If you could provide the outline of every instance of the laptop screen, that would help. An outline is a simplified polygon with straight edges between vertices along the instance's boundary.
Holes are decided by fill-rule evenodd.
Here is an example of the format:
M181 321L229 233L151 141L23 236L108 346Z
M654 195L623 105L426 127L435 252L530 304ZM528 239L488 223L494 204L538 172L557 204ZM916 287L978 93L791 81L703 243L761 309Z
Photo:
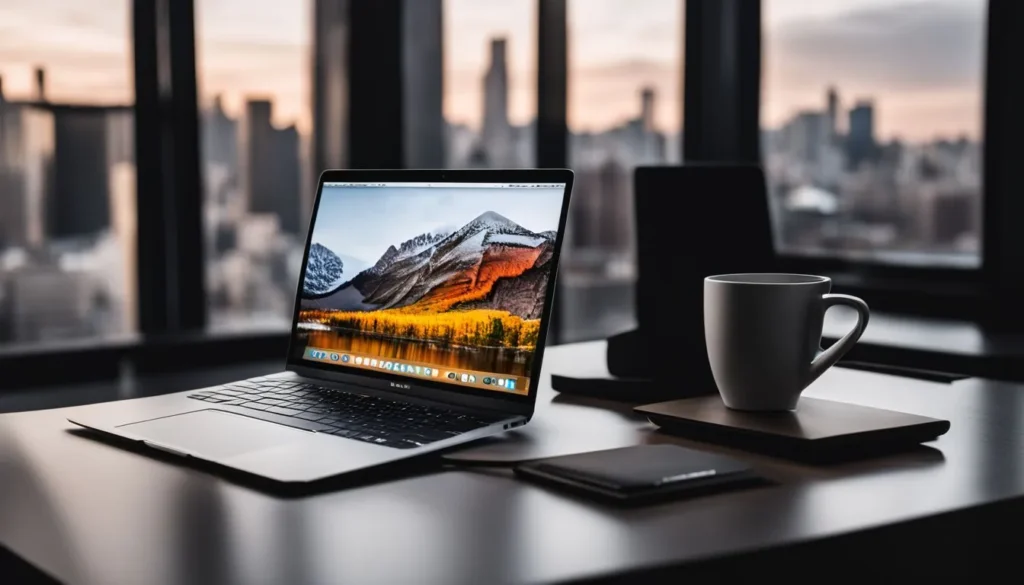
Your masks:
M445 383L463 388L526 395L534 382L530 378L547 292L553 281L553 255L566 184L444 183L326 183L323 188L312 228L310 247L301 288L295 344L304 360Z

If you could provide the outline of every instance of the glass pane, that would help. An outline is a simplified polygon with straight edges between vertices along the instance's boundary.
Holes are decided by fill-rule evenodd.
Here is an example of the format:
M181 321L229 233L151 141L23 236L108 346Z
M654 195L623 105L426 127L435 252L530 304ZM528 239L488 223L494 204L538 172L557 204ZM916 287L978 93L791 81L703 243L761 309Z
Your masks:
M762 100L762 151L769 179L777 245L784 252L906 264L979 267L981 243L982 113L986 2L982 0L919 1L915 0L834 0L809 3L801 0L767 0L764 4L764 76Z
M634 166L681 162L683 30L683 0L572 0L569 4L569 90L568 119L570 128L569 163L576 173L567 238L562 260L560 302L564 342L600 338L634 327L635 243L632 173Z
M316 181L309 158L311 118L310 98L312 18L310 1L265 3L256 11L244 0L205 0L196 3L197 69L201 115L201 151L204 182L204 210L207 268L206 275L211 327L217 328L286 327L290 325L307 220Z
M0 8L0 344L41 343L86 338L112 338L136 330L135 222L135 167L130 2L113 0L85 5L57 0L40 0L27 3L6 2Z
M444 0L444 114L446 122L446 159L448 168L508 168L533 166L535 154L536 76L536 0Z

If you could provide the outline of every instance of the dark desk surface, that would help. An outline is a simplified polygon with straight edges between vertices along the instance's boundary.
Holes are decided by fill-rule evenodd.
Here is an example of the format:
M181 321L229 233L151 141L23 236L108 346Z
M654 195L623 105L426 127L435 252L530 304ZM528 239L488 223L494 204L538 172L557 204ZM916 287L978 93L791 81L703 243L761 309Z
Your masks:
M952 429L930 448L884 459L829 468L810 468L762 457L746 457L781 485L633 510L610 509L516 481L504 470L447 470L301 498L282 498L185 466L172 464L68 433L67 409L0 415L0 544L63 582L88 584L269 583L446 583L554 582L684 568L689 571L714 558L756 558L756 550L789 551L859 534L877 534L877 528L913 525L945 512L980 510L982 505L1024 496L1024 390L1009 384L972 380L943 384L833 368L809 391L810 395L951 419ZM544 375L536 420L522 431L478 447L464 456L513 457L595 449L636 443L673 441L621 406L555 396ZM544 363L547 372L580 373L602 369L603 343L553 347ZM890 551L907 544L882 540ZM929 565L947 561L939 554Z
M913 368L1024 382L1024 369L1021 365L1024 357L1024 334L989 331L972 322L873 312L870 323L859 343L847 357L848 360ZM834 341L850 330L856 319L855 311L837 308L827 312L824 324L824 337Z

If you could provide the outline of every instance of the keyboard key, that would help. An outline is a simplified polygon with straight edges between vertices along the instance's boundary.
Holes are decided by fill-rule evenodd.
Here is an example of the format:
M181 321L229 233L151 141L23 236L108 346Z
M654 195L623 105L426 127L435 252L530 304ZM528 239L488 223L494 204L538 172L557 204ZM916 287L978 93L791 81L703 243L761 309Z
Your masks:
M296 409L279 406L272 406L267 408L265 412L273 413L278 414L289 416L296 416L302 413L302 411Z
M257 402L271 406L275 406L286 405L289 403L284 400L273 398L260 398Z
M298 418L311 421L317 421L325 417L321 414L305 412L299 412L299 414L295 415L297 419Z

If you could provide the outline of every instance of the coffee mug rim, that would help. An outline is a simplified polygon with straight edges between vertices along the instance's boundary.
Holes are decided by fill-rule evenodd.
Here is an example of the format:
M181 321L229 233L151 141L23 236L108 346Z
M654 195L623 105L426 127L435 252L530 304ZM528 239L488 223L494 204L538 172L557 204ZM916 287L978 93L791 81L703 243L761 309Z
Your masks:
M768 272L764 273L736 273L713 275L705 278L705 282L709 282L720 284L748 286L795 286L818 285L825 283L832 282L830 278L825 276L796 273L781 273ZM764 277L797 277L806 279L808 280L797 282L761 282L742 280L746 277L753 277L751 276Z

